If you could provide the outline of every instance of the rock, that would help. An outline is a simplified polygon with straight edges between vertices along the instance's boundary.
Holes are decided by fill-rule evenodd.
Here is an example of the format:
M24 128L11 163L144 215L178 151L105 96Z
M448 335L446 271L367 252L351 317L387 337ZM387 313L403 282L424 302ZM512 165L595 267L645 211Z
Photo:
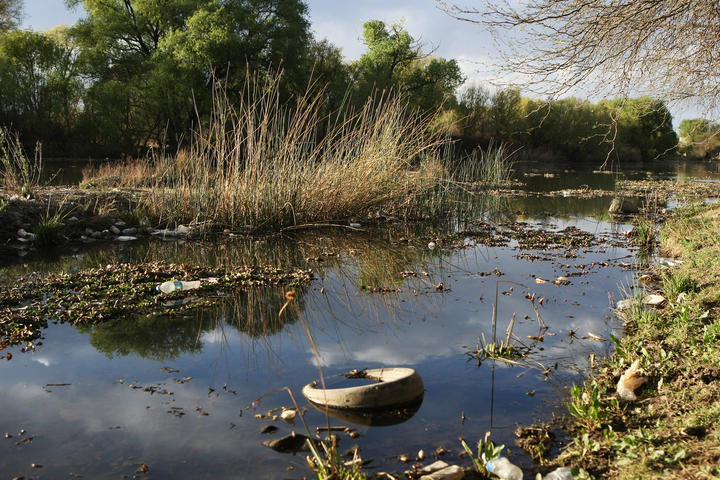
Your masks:
M656 306L658 306L662 304L666 301L665 297L655 294L649 294L644 297L642 301L645 305Z
M29 234L22 228L20 228L17 232L18 237L23 238L24 238Z
M437 471L421 476L419 480L459 480L464 478L464 470L460 467L456 465L452 465Z
M179 225L176 229L176 234L181 236L190 234L190 228L184 225Z
M301 434L294 433L288 435L279 439L264 441L263 445L282 453L296 453L300 451L310 451L307 442L309 438Z
M97 239L102 238L103 234L101 233L103 232L95 231L91 233L91 237Z
M612 214L635 214L639 212L638 206L627 200L622 200L618 198L614 198L611 203L610 207L608 211Z
M439 460L435 462L420 469L420 473L432 473L443 469L449 467L449 464L441 460Z
M126 226L126 223L124 221L120 220L116 222L115 223L114 225L118 227L122 227Z
M78 217L74 216L70 216L66 221L69 223L75 222L79 221Z
M94 231L93 229L88 227L88 228L85 229L85 234L89 236L93 236L91 235L95 232Z
M121 234L125 236L131 236L136 234L138 230L134 227L130 227L132 228L126 228L121 231Z
M119 236L115 239L116 241L125 242L137 240L137 237L131 236Z
M120 235L121 231L120 230L117 226L114 225L110 227L110 231L115 235Z
M266 425L259 430L259 433L264 434L269 434L273 433L278 430L278 427L277 427L273 425Z

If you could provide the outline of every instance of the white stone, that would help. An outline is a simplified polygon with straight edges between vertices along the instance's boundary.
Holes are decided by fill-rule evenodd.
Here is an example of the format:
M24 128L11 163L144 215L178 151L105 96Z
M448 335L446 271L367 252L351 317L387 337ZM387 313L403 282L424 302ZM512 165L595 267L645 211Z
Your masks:
M419 480L460 480L464 478L464 470L460 467L456 465L453 465L426 475L421 476Z

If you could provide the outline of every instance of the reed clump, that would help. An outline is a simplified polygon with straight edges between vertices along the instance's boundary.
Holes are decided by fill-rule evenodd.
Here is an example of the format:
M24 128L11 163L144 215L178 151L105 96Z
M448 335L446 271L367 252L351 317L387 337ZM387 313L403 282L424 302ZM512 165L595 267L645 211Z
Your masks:
M149 158L127 162L119 167L108 166L86 172L85 184L102 186L103 179L117 186L146 188L147 194L141 206L150 218L166 223L207 222L219 228L251 227L255 231L280 229L287 226L363 218L372 213L407 215L419 204L413 200L435 190L446 175L440 157L443 140L426 128L430 118L410 111L401 96L391 94L371 99L358 111L329 118L322 113L322 92L309 92L288 106L280 101L279 78L274 78L268 84L248 80L245 93L232 104L222 87L214 86L214 105L210 117L192 133L188 146L173 155L157 154Z

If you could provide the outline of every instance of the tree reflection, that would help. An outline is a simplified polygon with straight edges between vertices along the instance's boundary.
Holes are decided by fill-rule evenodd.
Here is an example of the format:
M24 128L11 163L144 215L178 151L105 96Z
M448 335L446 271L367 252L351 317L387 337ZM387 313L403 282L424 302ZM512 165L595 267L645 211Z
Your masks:
M149 317L145 316L125 318L79 329L90 334L90 343L100 352L111 358L121 356L135 355L156 360L164 360L175 359L182 355L188 353L193 354L201 351L202 347L199 341L199 333L207 330L210 326L207 321L194 316L186 317L165 316L160 315Z
M264 288L240 292L223 299L217 304L207 308L199 308L179 314L128 317L78 329L89 334L91 344L100 352L111 358L119 356L135 355L160 361L174 359L184 354L195 354L202 351L201 335L229 326L251 337L264 337L276 334L282 330L286 324L293 324L304 307L303 292L299 288L296 294L297 307L284 310L282 317L278 315L285 302L283 290L274 288Z

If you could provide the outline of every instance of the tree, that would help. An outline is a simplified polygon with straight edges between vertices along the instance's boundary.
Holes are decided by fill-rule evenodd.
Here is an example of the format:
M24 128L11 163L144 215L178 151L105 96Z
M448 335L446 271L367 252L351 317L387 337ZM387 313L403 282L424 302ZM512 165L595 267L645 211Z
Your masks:
M458 107L462 116L462 120L464 135L478 139L485 139L488 135L487 129L489 109L488 103L490 99L490 92L481 86L477 85L469 85L461 94L458 100Z
M20 21L22 14L22 0L0 0L0 34L3 32L15 29Z
M679 126L680 144L683 154L689 154L696 157L705 158L717 157L720 160L720 123L711 121L706 119L686 119L681 122Z
M480 24L495 31L503 56L502 65L505 71L522 74L529 87L555 98L578 86L604 96L647 95L672 102L694 100L709 110L717 110L720 105L720 32L720 11L717 0L647 0L643 1L575 0L527 0L516 2L489 0L483 9L437 0L444 10L459 19Z
M364 23L364 40L368 50L353 66L358 86L357 91L357 101L362 102L374 91L396 89L407 93L412 105L423 110L435 110L454 94L454 91L464 80L456 61L433 57L429 54L422 51L422 47L400 24L393 24L388 28L385 23L379 20L374 20Z
M42 140L46 145L46 151L67 155L66 148L78 114L83 87L79 73L78 49L67 36L64 28L46 32L13 31L0 36L0 125L7 125L22 132L25 143L30 145Z
M116 149L142 148L159 144L174 148L187 134L198 114L202 115L210 109L211 85L216 78L225 83L230 93L241 91L248 71L255 72L284 69L286 90L296 89L304 80L301 66L305 66L309 24L306 19L307 8L301 0L132 0L82 0L87 14L73 29L74 36L81 44L89 66L87 74L92 84L88 93L84 125L94 130L94 140L99 144L117 142ZM68 0L69 6L80 4L81 0Z

